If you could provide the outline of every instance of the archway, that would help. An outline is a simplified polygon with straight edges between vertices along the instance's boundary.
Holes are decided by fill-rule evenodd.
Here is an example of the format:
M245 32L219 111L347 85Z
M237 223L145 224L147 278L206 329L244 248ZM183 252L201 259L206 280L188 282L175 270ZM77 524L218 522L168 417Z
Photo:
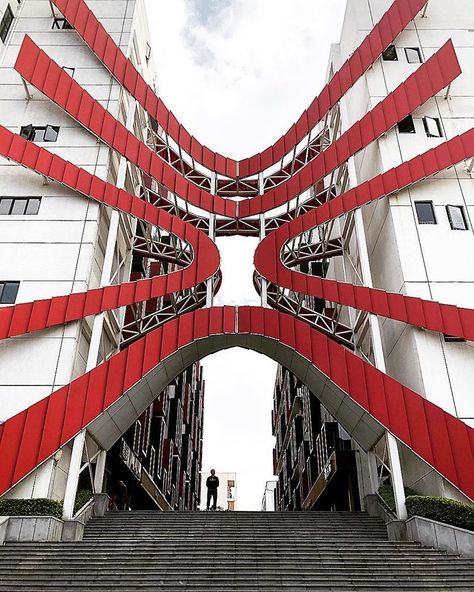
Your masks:
M273 310L256 307L212 307L184 315L155 330L117 355L48 397L3 423L0 455L5 460L0 483L0 492L4 493L85 428L105 450L111 446L169 382L192 363L220 350L238 346L261 352L288 368L316 393L325 407L358 442L362 448L369 451L387 429L469 498L474 496L474 485L470 476L474 467L470 451L472 431L468 426L368 364L302 321Z

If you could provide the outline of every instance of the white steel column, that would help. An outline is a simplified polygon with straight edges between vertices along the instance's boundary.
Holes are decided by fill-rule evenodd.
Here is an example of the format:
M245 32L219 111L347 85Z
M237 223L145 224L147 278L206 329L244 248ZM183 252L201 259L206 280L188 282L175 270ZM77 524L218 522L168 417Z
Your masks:
M63 518L68 519L72 518L80 471L86 434L86 430L82 430L75 438L73 444L73 449L69 468L63 507ZM100 284L101 288L110 285L115 250L117 242L120 218L120 213L114 209L111 213L105 255ZM94 317L86 368L86 372L96 368L105 317L103 312ZM117 177L117 187L124 188L127 168L127 161L126 157L121 157ZM136 108L136 100L131 100L129 105L126 122L127 129L132 130L133 126ZM104 471L105 469L105 457L104 459ZM102 489L102 483L100 483L100 489Z
M209 307L213 306L214 294L214 288L213 284L215 279L212 277L207 281L206 292L206 306ZM209 214L209 236L211 240L215 241L216 231L216 214ZM197 257L197 253L194 253L194 257Z
M391 433L387 431L386 434L393 488L397 516L401 520L406 519L407 515L405 495L402 472L397 441ZM355 213L355 220L356 234L363 280L365 286L372 288L373 284L368 253L365 231L363 224L362 212L359 208ZM370 314L369 317L375 362L376 367L385 373L386 369L379 319L376 315ZM369 472L370 470L370 463L373 462L369 457Z
M74 512L74 507L79 477L86 434L86 430L82 430L75 438L74 440L67 481L63 507L63 519L68 520L72 519Z
M261 281L261 307L268 307L268 302L267 281L262 276ZM266 235L265 220L265 214L263 213L259 215L259 237L260 241L263 241ZM258 173L258 191L260 196L264 195L264 179L263 172Z
M367 458L369 474L371 494L375 494L378 492L379 484L379 480L377 466L377 461L376 456L373 452L369 451L367 453Z
M103 493L103 483L105 471L106 461L107 452L105 450L101 450L97 457L96 463L96 467L94 479L94 493Z

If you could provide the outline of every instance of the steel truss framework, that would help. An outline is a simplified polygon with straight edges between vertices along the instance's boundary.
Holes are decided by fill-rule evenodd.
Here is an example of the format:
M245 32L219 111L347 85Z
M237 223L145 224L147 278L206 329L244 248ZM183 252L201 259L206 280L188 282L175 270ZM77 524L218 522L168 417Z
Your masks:
M304 272L305 265L343 254L345 238L333 238L333 222L343 215L350 226L353 211L474 156L474 129L352 189L347 188L347 161L448 85L461 73L452 43L448 43L344 134L338 134L338 102L425 6L427 0L395 0L385 15L290 130L264 152L238 162L204 147L185 130L123 54L83 0L51 0L57 8L126 91L139 103L151 120L146 143L141 142L119 122L28 37L24 38L15 67L27 85L31 84L103 142L141 170L143 184L140 196L132 195L0 126L0 154L53 181L137 219L139 230L133 246L135 256L171 263L177 268L168 274L0 309L0 339L6 339L128 306L134 318L123 329L123 350L90 371L0 425L0 494L6 492L85 428L93 434L111 418L117 408L140 394L140 384L160 373L169 378L206 353L241 344L281 361L310 385L319 380L327 409L349 408L358 419L349 431L368 450L388 431L469 497L474 499L474 429L381 372L355 352L367 314L379 315L430 330L474 341L474 310L340 282ZM213 236L237 234L263 236L255 255L255 284L275 310L264 307L203 307L219 286L219 253L209 234ZM339 321L344 306L360 311L356 325L350 328ZM284 206L286 211L275 215L274 209Z

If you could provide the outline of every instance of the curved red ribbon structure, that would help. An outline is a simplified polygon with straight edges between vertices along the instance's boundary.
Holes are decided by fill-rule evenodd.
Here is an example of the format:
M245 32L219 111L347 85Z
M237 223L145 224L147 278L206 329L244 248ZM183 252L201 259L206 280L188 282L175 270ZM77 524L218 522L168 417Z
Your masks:
M329 410L367 451L387 430L469 497L474 499L474 430L363 360L307 322L268 308L236 307L210 307L179 316L150 331L105 362L0 425L0 495L9 490L86 427L106 450L149 403L151 397L194 361L223 348L242 346L259 351L282 363L309 385ZM97 137L172 192L201 210L240 220L267 212L320 185L324 178L453 81L461 73L452 43L448 42L404 82L333 143L322 149L289 179L264 194L240 200L239 195L226 199L200 188L133 135L27 36L21 47L15 67L21 76ZM220 258L215 243L195 226L136 196L114 186L0 126L0 155L90 198L178 236L192 246L193 260L187 268L162 276L0 309L0 339L6 339L192 288L217 276ZM474 156L474 129L335 197L274 229L259 245L254 259L258 273L266 280L283 288L439 332L474 341L474 310L314 277L286 268L280 254L286 243L303 233ZM119 49L83 0L52 0L111 73L189 156L217 175L238 178L254 175L279 161L311 131L426 4L426 0L396 0L371 33L290 130L263 153L238 162L203 147L178 122Z

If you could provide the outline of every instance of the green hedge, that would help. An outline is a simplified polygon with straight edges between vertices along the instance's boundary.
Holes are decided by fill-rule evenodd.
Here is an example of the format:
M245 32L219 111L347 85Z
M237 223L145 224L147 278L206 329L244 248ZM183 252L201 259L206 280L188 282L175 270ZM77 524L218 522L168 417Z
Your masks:
M92 491L88 490L79 490L76 495L76 497L74 507L74 516L87 502L88 504L89 500L93 498L93 494Z
M379 488L378 492L380 496L383 500L388 508L391 512L395 513L395 500L392 486L388 485L383 485ZM416 492L409 488L405 487L405 497L416 495Z
M466 504L445 498L413 495L408 497L406 501L408 516L419 516L448 524L469 530L474 530L474 506Z
M5 516L51 516L61 518L62 514L62 503L57 501L41 498L35 499L0 499L0 515Z

